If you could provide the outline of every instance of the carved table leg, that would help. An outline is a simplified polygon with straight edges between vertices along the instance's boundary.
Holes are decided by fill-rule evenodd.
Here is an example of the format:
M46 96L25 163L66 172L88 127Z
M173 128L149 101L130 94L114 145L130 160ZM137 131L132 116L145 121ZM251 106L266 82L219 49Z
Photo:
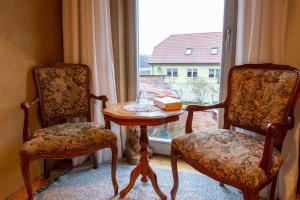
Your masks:
M120 193L120 198L124 198L131 189L133 186L136 180L139 175L143 175L141 181L143 182L147 182L147 177L149 177L153 186L155 191L162 200L166 200L167 199L166 195L162 193L158 186L157 181L156 175L149 165L148 152L148 147L149 143L147 133L147 127L145 126L141 126L140 129L141 132L140 135L139 143L141 147L140 148L140 161L136 168L131 172L130 181L127 187L123 189Z

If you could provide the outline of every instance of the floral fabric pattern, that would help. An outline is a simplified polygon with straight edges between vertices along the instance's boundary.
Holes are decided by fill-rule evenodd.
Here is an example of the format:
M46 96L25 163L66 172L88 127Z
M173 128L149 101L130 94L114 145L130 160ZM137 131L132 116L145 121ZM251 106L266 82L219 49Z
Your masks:
M238 125L255 127L261 130L267 130L267 125L270 123L285 123L288 105L292 95L293 95L298 78L297 72L293 71L281 70L259 69L239 69L237 68L232 70L231 87L231 98L228 110L228 118L230 122Z
M278 151L274 149L273 152L273 165L271 171L270 176L267 176L263 169L259 165L262 158L264 145L264 141L261 141L249 136L229 130L223 129L218 129L214 130L203 130L189 134L186 134L177 138L172 141L172 147L188 158L198 163L204 168L214 174L219 178L234 182L249 188L255 188L266 182L279 171L279 169L283 161L282 157Z
M41 97L41 106L44 117L48 120L83 114L87 114L88 110L89 102L89 80L88 78L89 72L87 67L79 65L75 65L65 66L66 64L59 67L46 67L36 68L35 72L37 76L37 82L39 86Z
M39 155L43 155L62 154L68 152L84 150L102 145L109 144L113 141L118 140L114 134L111 130L105 129L98 124L94 122L84 122L82 123L66 123L45 128L39 129L32 134L31 140L24 143L21 149L20 154L32 156Z

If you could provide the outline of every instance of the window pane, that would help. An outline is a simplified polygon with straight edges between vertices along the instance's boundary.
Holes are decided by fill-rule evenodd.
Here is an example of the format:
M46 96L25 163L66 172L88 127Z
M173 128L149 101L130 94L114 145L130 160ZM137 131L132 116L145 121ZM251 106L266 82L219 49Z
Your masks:
M214 78L214 69L209 69L209 78Z
M219 78L220 76L220 69L216 69L216 78Z
M139 84L138 88L145 93L150 100L156 97L167 96L177 98L181 100L184 106L194 104L206 105L217 103L219 94L219 79L215 79L216 75L216 69L220 69L221 66L222 40L224 0L207 1L193 0L184 1L178 0L138 0L138 28L137 32L139 59L146 58L148 59L145 66L138 66L149 69L151 75L144 75L139 77ZM188 113L186 111L180 117L178 121L158 126L152 126L148 127L148 134L150 138L150 142L154 144L160 139L171 143L171 139L184 134L186 121ZM217 123L217 110L194 113L194 120L193 127L195 131L204 128L214 128ZM217 55L211 54L211 49L217 47ZM161 153L154 148L160 148L161 144L154 147L153 148L156 153ZM207 16L213 16L208 23L207 22ZM166 18L166 10L168 10L167 16ZM208 78L210 73L212 78ZM198 14L203 16L195 16Z
M216 55L218 53L218 49L219 48L215 47L211 49L211 53L212 55Z
M167 69L167 76L172 76L172 69Z
M177 69L173 69L173 77L177 77L178 76L178 72Z
M187 77L192 77L192 70L191 69L187 69Z
M193 71L193 77L197 77L198 75L198 71L199 70L195 69Z
M185 55L186 54L187 55L191 55L192 53L192 48L187 48L186 51Z
M158 74L159 73L162 73L162 68L159 66L157 69Z

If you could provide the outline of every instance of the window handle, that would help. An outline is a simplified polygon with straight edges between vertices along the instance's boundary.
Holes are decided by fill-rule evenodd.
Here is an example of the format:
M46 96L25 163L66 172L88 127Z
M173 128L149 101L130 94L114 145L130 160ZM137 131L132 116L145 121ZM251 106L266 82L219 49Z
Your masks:
M227 49L230 49L231 43L231 29L228 27L226 30L226 43L225 44Z

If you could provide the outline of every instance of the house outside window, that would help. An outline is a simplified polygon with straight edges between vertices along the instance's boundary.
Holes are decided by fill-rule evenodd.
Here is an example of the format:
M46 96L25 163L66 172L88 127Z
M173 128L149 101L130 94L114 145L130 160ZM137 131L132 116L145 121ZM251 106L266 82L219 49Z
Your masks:
M167 76L172 77L178 77L178 70L176 69L167 69Z
M198 70L196 69L187 69L187 77L198 77Z
M220 77L220 69L209 69L209 78L215 78L219 79Z

